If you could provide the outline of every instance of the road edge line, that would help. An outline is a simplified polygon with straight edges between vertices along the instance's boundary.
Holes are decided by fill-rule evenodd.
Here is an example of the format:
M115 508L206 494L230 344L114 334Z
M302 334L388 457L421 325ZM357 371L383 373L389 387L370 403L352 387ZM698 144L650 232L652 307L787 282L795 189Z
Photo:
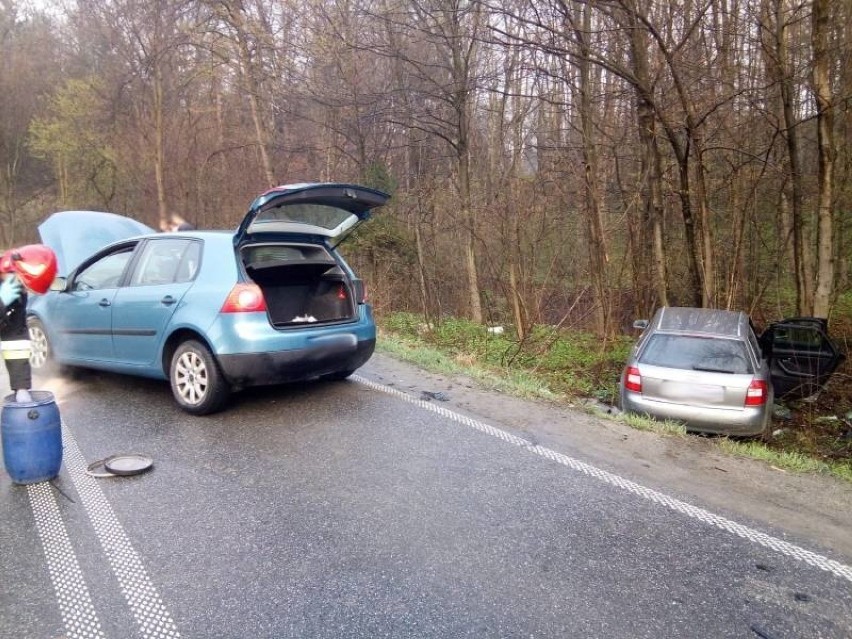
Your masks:
M172 618L166 609L156 588L147 573L139 555L133 547L128 536L95 478L88 475L86 462L69 427L63 418L62 427L65 466L71 477L110 566L119 583L121 591L145 639L179 639L180 635Z
M643 498L656 503L701 522L715 527L852 582L852 567L721 516L614 474L563 454L532 443L525 439L485 423L424 400L418 399L404 392L354 374L351 380L373 389L402 399L407 402L499 439L523 449Z
M66 634L68 639L103 639L104 635L79 563L51 486L50 482L41 482L27 485L27 492L35 520L37 532L42 545L49 574L56 596Z

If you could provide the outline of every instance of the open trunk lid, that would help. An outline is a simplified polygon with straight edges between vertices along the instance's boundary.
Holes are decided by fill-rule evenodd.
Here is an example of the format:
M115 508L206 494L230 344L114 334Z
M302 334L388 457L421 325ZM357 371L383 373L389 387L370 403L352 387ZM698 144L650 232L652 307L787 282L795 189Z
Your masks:
M314 241L318 238L332 247L336 246L358 225L369 218L372 210L386 203L389 197L386 193L358 185L332 183L306 183L275 187L256 198L237 230L234 240L237 247L253 242L289 239Z

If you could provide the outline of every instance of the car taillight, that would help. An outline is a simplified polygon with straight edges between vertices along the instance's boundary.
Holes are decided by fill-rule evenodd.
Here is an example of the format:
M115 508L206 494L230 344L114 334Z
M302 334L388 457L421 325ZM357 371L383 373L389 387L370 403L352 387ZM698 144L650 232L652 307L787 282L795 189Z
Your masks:
M760 406L765 404L768 399L768 386L766 382L762 380L752 380L752 381L746 392L745 406Z
M356 303L360 304L367 302L367 295L366 284L362 280L358 279L354 279L353 282L354 295Z
M641 376L638 367L631 366L626 368L625 376L625 388L630 391L642 393L642 389Z
M225 313L234 313L264 311L266 310L265 300L260 287L254 284L241 283L234 286L223 305L220 312Z

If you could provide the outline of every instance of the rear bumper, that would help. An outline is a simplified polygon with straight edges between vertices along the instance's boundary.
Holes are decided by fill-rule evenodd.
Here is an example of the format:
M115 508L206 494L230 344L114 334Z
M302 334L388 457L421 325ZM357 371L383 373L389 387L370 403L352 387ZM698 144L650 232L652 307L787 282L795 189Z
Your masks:
M686 424L687 430L707 433L748 436L761 434L768 423L771 409L771 402L759 407L744 407L740 409L725 409L706 406L696 406L648 399L636 392L623 392L621 398L622 410L628 413L650 416L654 418L675 420Z
M329 336L327 339L316 340L309 348L272 352L231 354L218 356L218 362L225 377L231 385L236 388L301 381L332 373L355 370L367 362L373 354L375 346L375 339L358 340L351 334Z

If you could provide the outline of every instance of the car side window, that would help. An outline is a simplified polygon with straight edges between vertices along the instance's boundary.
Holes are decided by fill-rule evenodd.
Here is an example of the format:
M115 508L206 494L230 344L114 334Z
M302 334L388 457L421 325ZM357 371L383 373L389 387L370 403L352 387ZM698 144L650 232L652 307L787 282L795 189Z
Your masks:
M128 247L103 257L79 272L74 279L72 290L77 291L83 291L116 288L133 254L133 247Z
M810 351L819 351L823 345L822 335L816 330L807 326L776 326L773 335L773 349L791 349Z
M150 240L144 246L138 262L130 281L130 286L141 286L166 284L178 281L186 281L178 279L178 270L181 264L182 258L189 245L195 243L187 239L170 238Z
M202 243L198 241L189 241L185 251L184 251L177 269L176 282L187 282L192 280L197 273L200 265Z

